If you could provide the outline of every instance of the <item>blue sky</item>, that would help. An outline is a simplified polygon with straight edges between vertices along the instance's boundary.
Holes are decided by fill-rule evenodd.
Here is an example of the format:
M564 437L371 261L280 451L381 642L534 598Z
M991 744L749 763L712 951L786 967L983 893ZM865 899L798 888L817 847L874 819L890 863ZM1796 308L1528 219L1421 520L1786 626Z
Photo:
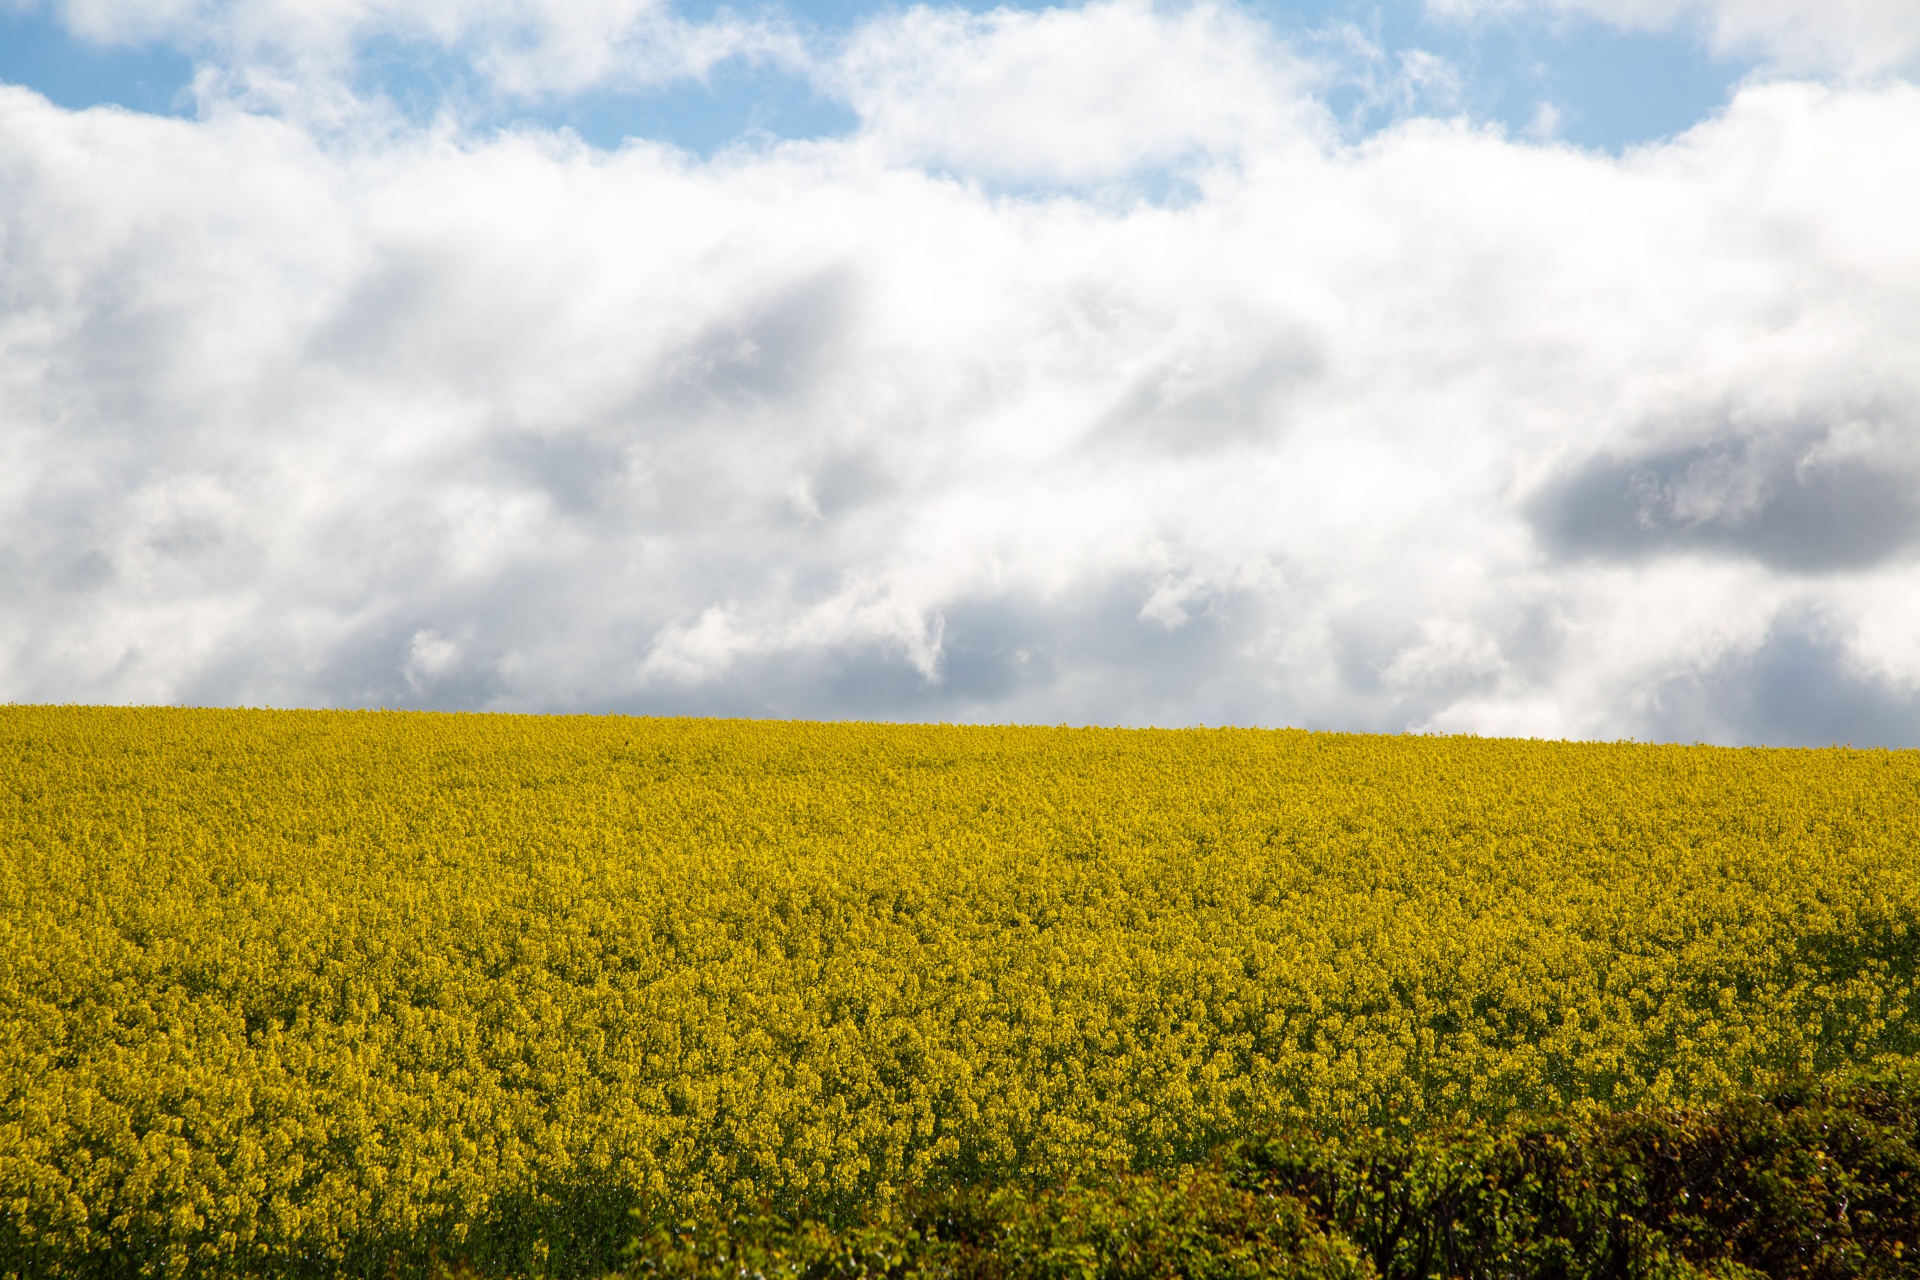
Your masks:
M1335 83L1327 94L1329 105L1362 134L1416 111L1455 112L1521 132L1539 125L1543 106L1551 109L1557 137L1583 147L1614 150L1681 132L1724 106L1737 82L1755 70L1756 59L1710 50L1698 23L1681 21L1661 30L1627 30L1578 15L1530 12L1473 19L1433 14L1422 0L1319 0L1307 3L1250 5L1247 9L1281 36L1312 50L1344 46L1356 35L1372 43L1384 69L1412 54L1436 56L1459 77L1454 88L1388 104L1366 104L1360 87ZM844 105L824 98L791 70L737 58L714 67L703 79L623 93L598 90L497 106L481 116L497 124L525 118L572 128L596 146L611 147L632 136L663 140L705 154L752 131L783 137L819 137L849 131L856 122ZM41 7L0 12L0 78L34 89L61 106L79 108L111 103L142 112L190 114L197 108L191 89L196 57L208 53L157 37L110 43L74 35L56 9ZM371 41L359 75L362 88L377 89L415 112L431 112L451 88L472 87L469 67L440 47L392 41ZM885 10L877 5L831 1L750 13L787 19L824 43ZM713 16L714 5L682 8L694 20Z

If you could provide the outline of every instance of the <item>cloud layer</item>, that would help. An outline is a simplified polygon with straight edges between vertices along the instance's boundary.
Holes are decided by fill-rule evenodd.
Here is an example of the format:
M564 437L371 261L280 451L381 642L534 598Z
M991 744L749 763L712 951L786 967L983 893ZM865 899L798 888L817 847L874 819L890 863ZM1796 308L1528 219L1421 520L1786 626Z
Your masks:
M1630 29L1655 30L1690 27L1698 28L1716 50L1729 54L1759 54L1781 71L1868 77L1913 70L1920 55L1920 30L1912 0L1426 0L1429 11L1446 17L1470 19L1530 13L1575 15Z
M1920 742L1920 168L1920 90L1898 79L1860 86L1756 80L1717 118L1668 143L1615 158L1420 118L1352 143L1316 99L1316 71L1237 9L1116 3L1030 15L914 9L870 22L811 73L860 114L850 137L736 147L705 161L647 143L608 153L538 128L475 136L450 125L343 132L228 101L189 121L57 108L23 89L0 91L0 698L1167 723L1221 722L1742 741ZM409 7L407 19L465 33L480 13L537 27L543 8L502 4ZM622 32L639 7L582 10Z

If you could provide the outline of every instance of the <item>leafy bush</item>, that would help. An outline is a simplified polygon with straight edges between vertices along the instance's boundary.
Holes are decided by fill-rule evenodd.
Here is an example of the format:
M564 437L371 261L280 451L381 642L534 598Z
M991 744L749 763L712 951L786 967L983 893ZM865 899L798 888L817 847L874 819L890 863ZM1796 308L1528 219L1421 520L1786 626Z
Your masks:
M1709 1108L1589 1115L1422 1134L1297 1135L1225 1148L1208 1166L1160 1175L1126 1175L1036 1192L1018 1184L910 1197L905 1209L838 1232L817 1221L750 1215L656 1228L634 1243L628 1279L702 1280L746 1276L799 1280L930 1277L970 1280L1144 1280L1160 1277L1430 1280L1498 1280L1721 1277L1868 1278L1913 1275L1920 1255L1920 1092L1905 1075L1823 1087L1804 1084L1767 1096L1742 1095Z
M673 1277L680 1280L725 1276L806 1278L944 1276L1013 1280L1142 1280L1173 1275L1205 1280L1363 1280L1369 1269L1353 1246L1316 1228L1300 1200L1238 1186L1215 1171L1201 1170L1166 1176L1130 1175L1037 1193L1013 1185L992 1189L957 1189L909 1200L905 1210L837 1231L813 1220L794 1223L761 1215L688 1222L671 1231L658 1229L636 1243L629 1277Z

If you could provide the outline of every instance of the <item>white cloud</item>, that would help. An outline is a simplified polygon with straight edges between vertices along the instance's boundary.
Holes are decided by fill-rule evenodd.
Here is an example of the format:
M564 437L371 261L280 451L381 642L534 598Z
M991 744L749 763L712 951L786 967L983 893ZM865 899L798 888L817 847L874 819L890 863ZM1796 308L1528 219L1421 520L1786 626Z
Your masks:
M461 656L461 647L459 643L434 631L422 629L412 637L407 660L400 670L409 688L416 696L430 693L432 685L441 677L458 669Z
M1107 0L1076 9L998 10L977 16L960 10L919 7L863 26L820 78L861 114L867 141L895 162L928 164L1006 181L1100 182L1146 167L1213 162L1257 147L1296 144L1318 124L1319 108L1299 91L1313 74L1278 45L1267 30L1237 10L1205 3L1170 13L1139 0Z
M78 38L101 45L166 42L201 59L195 90L202 103L274 110L328 126L362 122L378 104L355 93L354 79L370 57L398 56L403 62L437 54L473 76L477 88L513 103L553 98L593 89L633 90L704 77L729 58L765 61L804 70L810 56L795 31L783 20L746 18L724 10L706 20L689 20L665 0L52 0L49 6Z
M1909 338L1920 322L1920 89L1750 84L1720 119L1620 159L1419 119L1350 146L1332 138L1296 59L1230 10L1113 4L1031 17L908 11L862 31L833 70L864 121L850 138L732 150L705 161L642 143L607 154L547 132L319 134L299 118L217 111L196 122L57 108L21 89L0 97L0 698L608 709L1126 722L1251 721L1585 735L1920 739L1920 655L1906 598L1920 598L1920 389ZM1174 200L1155 198L1168 170L1194 179Z
M1920 13L1912 0L1426 0L1429 11L1448 17L1468 18L1536 12L1578 15L1628 29L1657 30L1690 27L1699 29L1714 49L1723 53L1762 56L1777 69L1795 73L1838 73L1849 76L1872 76L1913 69L1920 58Z

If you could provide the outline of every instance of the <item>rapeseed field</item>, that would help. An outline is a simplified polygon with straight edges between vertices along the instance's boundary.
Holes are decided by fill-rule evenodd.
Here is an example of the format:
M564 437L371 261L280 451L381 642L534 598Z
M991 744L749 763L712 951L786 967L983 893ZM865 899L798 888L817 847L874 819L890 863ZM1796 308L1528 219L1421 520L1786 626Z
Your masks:
M634 1211L662 1222L755 1211L849 1222L916 1189L1048 1184L1187 1167L1252 1133L1377 1133L1705 1104L1760 1088L1900 1065L1920 1054L1920 755L1207 730L1147 731L372 713L0 707L0 1273L16 1275L381 1275L435 1251L522 1274L596 1274L633 1234Z

